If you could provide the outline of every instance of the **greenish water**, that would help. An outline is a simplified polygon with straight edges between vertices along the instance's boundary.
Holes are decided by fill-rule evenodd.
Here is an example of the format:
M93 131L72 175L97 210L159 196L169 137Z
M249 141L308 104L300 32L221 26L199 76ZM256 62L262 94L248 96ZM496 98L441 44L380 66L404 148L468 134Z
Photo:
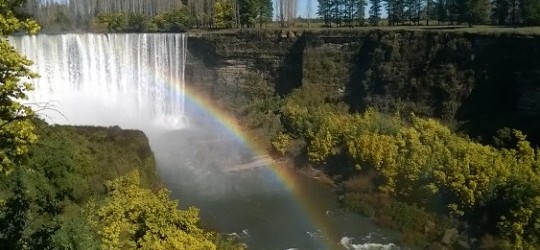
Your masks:
M337 203L337 198L331 187L309 177L297 173L290 169L280 168L281 175L287 178L278 177L268 165L246 170L229 172L229 168L254 161L252 152L242 144L226 136L199 129L185 129L152 135L150 139L155 153L160 175L166 185L172 192L173 197L179 199L182 207L194 205L201 209L202 224L217 230L237 237L251 249L402 249L393 242L397 242L397 234L377 228L372 222L358 215L342 210ZM294 189L288 188L294 184Z

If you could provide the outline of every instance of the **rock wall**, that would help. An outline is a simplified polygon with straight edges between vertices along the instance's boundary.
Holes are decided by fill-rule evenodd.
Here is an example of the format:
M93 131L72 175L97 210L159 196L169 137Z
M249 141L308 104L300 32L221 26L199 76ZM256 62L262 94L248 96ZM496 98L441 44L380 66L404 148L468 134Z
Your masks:
M376 30L348 30L334 31L330 30L316 33L273 32L213 33L188 38L188 46L190 62L186 70L186 76L191 85L211 91L217 87L234 86L245 72L255 72L264 76L277 92L284 95L301 86L320 88L320 93L345 100L353 110L362 110L371 105L382 111L408 113L436 117L458 125L473 136L489 137L498 129L505 126L522 129L536 139L540 138L540 47L540 37L535 35L526 36L515 34L472 34L448 31Z

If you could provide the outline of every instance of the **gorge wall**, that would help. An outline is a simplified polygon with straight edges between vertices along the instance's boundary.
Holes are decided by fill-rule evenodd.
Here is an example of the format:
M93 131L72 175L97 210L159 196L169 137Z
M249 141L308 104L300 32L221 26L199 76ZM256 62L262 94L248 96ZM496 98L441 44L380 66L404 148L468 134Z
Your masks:
M284 95L299 87L310 87L330 100L346 101L353 110L361 110L371 106L386 112L414 113L418 115L436 117L457 126L475 137L490 138L496 130L505 126L523 130L537 143L540 135L540 36L506 33L483 34L429 30L330 30L317 32L287 32L277 31L192 34L188 39L188 62L186 66L186 84L210 94L216 101L226 97L228 89L246 80L245 74L255 74L264 79L277 93Z

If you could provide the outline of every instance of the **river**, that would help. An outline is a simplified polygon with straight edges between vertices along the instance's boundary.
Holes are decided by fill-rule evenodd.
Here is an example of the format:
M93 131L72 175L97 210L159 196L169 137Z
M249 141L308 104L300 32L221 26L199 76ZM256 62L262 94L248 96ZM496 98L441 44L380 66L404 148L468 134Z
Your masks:
M337 202L337 197L332 187L319 181L286 167L275 164L248 164L258 161L249 149L226 135L199 129L184 129L165 133L152 139L152 147L155 151L160 175L174 197L180 200L182 207L193 205L201 209L202 223L206 226L238 238L247 244L250 249L399 249L393 242L397 242L398 234L378 228L370 221L358 215L342 210ZM227 171L240 165L253 167L236 171Z
M36 63L31 68L42 76L34 81L35 91L30 93L28 104L33 105L48 122L64 124L109 126L118 125L124 128L142 129L148 136L157 161L159 174L174 198L179 199L182 207L197 206L201 212L201 223L205 226L238 238L252 249L400 249L392 242L397 242L397 234L379 229L370 221L362 217L342 210L331 187L271 162L248 144L253 138L240 139L227 131L227 124L219 114L196 98L187 94L184 79L187 36L179 34L63 34L54 35L23 36L10 38L15 47Z

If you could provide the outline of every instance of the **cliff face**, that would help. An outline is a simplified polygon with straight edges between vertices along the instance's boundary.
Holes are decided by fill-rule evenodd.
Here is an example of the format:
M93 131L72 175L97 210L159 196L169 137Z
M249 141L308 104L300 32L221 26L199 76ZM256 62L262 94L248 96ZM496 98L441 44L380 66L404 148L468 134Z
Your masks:
M311 86L320 89L322 93L344 99L353 110L362 110L370 105L387 112L415 113L439 118L451 122L456 122L474 136L489 136L497 129L506 126L521 129L538 140L540 121L540 37L506 34L482 35L440 31L389 31L374 30L299 34L290 32L221 34L212 34L189 38L188 45L190 63L186 70L186 78L190 84L210 91L218 99L223 92L213 90L235 85L246 72L254 72L263 76L279 94L285 94L301 86Z

